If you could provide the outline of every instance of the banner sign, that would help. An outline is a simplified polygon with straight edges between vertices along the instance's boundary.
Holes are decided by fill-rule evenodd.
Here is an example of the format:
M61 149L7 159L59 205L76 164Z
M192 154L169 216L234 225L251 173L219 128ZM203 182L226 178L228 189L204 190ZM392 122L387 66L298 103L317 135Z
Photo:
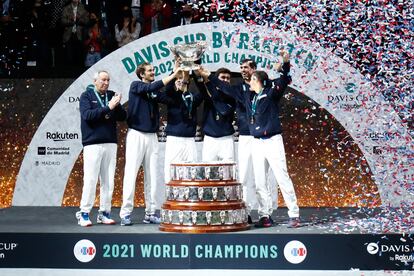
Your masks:
M28 234L6 234L0 234L0 268L61 268L92 269L219 269L314 270L348 270L352 269L369 270L413 270L414 260L414 243L412 239L403 235L365 235L275 234L255 235L253 239L251 234L211 234L193 235L171 234Z

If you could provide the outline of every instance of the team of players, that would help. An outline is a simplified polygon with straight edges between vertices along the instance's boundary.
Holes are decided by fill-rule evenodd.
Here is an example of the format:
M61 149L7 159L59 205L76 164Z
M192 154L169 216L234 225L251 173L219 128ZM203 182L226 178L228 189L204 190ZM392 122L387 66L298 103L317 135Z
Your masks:
M138 66L136 73L139 80L132 82L129 92L127 113L120 104L121 95L108 90L110 80L108 72L104 71L97 72L94 77L94 87L90 87L81 95L80 104L82 140L84 148L84 183L80 208L76 215L79 225L84 226L92 225L89 215L94 203L97 180L100 179L100 206L96 223L109 224L116 224L111 217L111 202L114 184L117 144L116 121L127 120L128 128L126 143L125 169L123 183L123 200L120 212L122 226L132 225L131 215L133 208L136 178L141 164L144 169L145 223L160 223L160 219L156 212L158 146L157 132L159 128L159 103L167 105L166 142L164 172L166 184L170 179L169 167L172 162L198 161L195 140L197 121L197 107L204 102L203 111L203 129L205 134L201 160L205 162L222 160L234 161L233 122L235 112L239 133L238 158L239 180L243 185L243 194L249 216L248 221L253 223L250 215L252 198L248 197L247 188L255 187L257 197L259 220L255 223L255 227L269 227L273 225L272 215L273 209L272 199L269 185L266 181L267 170L271 167L288 208L289 221L287 227L300 227L299 210L293 184L288 174L279 118L279 108L278 103L291 80L289 74L290 66L288 53L282 49L281 54L282 62L276 66L282 76L271 81L265 71L256 71L256 63L250 59L243 60L240 66L243 82L236 85L230 85L231 71L221 67L214 75L202 67L195 71L195 82L198 88L197 92L189 90L190 77L188 72L179 70L178 61L171 75L161 80L155 81L154 67L147 62Z

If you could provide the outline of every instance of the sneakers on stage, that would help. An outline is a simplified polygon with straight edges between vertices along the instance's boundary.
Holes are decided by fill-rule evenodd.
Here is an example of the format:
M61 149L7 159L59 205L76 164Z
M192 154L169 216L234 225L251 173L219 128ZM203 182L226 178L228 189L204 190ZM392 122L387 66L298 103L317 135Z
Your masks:
M78 224L83 227L87 227L92 225L92 223L89 217L89 213L85 212L78 211L76 214L76 217L78 221Z
M301 226L300 224L300 220L299 217L294 217L296 218L291 218L289 219L287 227L290 228L297 228Z
M121 219L121 224L119 225L124 226L130 226L134 223L132 223L130 215L128 215L122 218Z
M273 221L270 216L264 216L260 218L259 221L256 222L255 225L256 228L264 228L271 227L273 225Z
M97 222L98 224L113 225L116 223L115 220L111 219L110 217L110 213L108 212L99 212L97 218Z
M145 216L143 222L147 224L160 224L161 220L160 219L157 215L153 214L149 215L150 214L145 214Z

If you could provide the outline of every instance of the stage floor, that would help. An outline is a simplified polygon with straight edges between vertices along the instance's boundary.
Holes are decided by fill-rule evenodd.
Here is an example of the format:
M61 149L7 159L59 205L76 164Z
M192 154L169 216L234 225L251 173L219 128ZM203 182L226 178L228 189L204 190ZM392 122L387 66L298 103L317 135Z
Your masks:
M287 208L279 208L272 215L276 225L269 228L259 229L252 226L248 231L236 232L242 234L331 234L349 234L414 233L414 218L400 210L367 209L355 208L301 208L301 228L287 228ZM99 225L95 223L96 219L97 209L93 209L91 213L91 220L95 224L91 227L79 227L74 215L79 208L71 207L12 207L0 209L0 233L165 233L158 230L158 225L142 223L144 208L136 208L132 214L133 226L120 226L119 208L113 208L112 215L117 222L116 226ZM252 211L253 220L257 220L257 212Z

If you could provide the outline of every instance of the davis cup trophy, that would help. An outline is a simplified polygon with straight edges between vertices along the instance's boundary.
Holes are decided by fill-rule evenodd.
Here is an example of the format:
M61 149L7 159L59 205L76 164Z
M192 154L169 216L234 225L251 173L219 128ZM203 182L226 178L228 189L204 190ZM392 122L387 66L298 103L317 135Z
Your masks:
M237 182L236 165L234 162L206 162L202 163L194 162L186 162L182 163L174 163L170 165L171 175L171 179L166 185L166 199L161 209L161 223L159 229L166 232L199 233L226 232L241 231L249 229L248 218L245 204L243 201L243 191L241 183Z
M200 66L194 63L195 61L200 59L202 55L205 51L207 47L207 43L204 41L191 42L193 43L181 44L175 45L170 47L171 52L178 58L180 59L180 68L185 71L197 70Z

